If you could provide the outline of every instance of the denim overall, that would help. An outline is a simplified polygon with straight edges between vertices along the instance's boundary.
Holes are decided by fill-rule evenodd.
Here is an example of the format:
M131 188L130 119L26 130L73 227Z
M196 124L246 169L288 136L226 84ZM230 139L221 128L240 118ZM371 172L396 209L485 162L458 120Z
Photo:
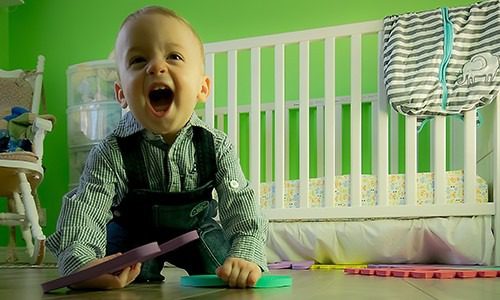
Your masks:
M193 142L195 146L196 166L198 173L198 188L190 191L176 192L163 192L149 190L147 174L143 156L139 146L142 140L142 136L140 132L124 138L118 138L118 143L123 159L128 180L129 191L119 205L112 208L113 218L107 225L107 255L119 252L124 252L149 242L156 241L160 244L177 236L192 230L197 230L201 239L187 244L176 250L143 263L140 274L135 282L160 281L165 279L160 273L166 261L185 270L191 275L198 274L214 274L217 267L222 265L228 253L230 246L219 224L213 219L217 212L217 202L212 198L213 182L215 175L215 153L212 135L201 127L193 126ZM168 157L166 154L165 159L165 170Z

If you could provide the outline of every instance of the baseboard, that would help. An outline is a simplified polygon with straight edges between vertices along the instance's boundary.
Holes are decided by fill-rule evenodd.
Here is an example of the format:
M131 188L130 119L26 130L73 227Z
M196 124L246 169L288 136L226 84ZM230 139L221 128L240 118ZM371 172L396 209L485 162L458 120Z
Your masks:
M26 248L22 247L16 247L15 251L18 259L15 263L16 264L28 264L32 261L26 252ZM50 251L46 251L45 256L43 262L43 264L56 264L57 261L55 257ZM1 264L5 264L7 263L8 247L0 247L0 266Z

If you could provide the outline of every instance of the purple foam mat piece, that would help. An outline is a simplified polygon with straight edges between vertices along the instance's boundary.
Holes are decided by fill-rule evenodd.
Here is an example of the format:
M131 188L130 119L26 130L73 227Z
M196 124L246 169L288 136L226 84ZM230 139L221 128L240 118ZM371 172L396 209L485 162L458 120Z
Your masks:
M268 268L271 270L284 269L305 270L310 269L311 267L314 263L314 261L308 261L310 260L306 261L301 261L297 262L289 261L281 261L268 264Z
M268 268L271 270L284 269L288 269L292 267L292 262L290 261L278 261L280 262L276 262L268 264Z
M156 241L127 251L123 254L104 262L88 268L54 280L43 283L42 288L44 293L49 291L67 286L96 277L103 274L116 272L130 266L153 257L161 251Z
M298 262L293 262L292 265L292 269L295 270L306 270L311 268L311 267L314 263L314 261L302 261Z
M160 254L164 254L172 251L182 246L199 238L199 236L196 230L195 230L188 232L170 240L159 245L159 247L161 250Z
M134 264L145 261L174 250L186 244L199 238L197 231L191 231L159 245L157 242L152 242L130 250L114 258L99 264L92 266L88 268L54 280L41 284L44 294L49 291L67 286L105 274L114 273Z

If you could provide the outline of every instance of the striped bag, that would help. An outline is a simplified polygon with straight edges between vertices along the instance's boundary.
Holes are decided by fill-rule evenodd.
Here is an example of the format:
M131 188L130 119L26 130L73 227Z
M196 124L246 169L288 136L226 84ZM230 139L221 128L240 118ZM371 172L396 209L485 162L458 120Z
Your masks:
M443 8L430 11L392 16L384 18L384 78L388 99L394 109L403 115L417 115L420 122L435 115L459 115L468 110L489 104L497 95L500 84L499 64L500 56L500 0L490 0L476 3L470 6L447 9Z

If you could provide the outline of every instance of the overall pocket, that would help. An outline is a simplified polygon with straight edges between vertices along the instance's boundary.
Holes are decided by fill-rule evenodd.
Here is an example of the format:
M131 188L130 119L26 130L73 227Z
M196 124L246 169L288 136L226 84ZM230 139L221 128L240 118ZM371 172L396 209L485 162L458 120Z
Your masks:
M196 229L200 223L200 221L206 218L210 207L210 202L206 200L201 202L178 205L152 205L152 220L154 228L167 228L177 230L189 230Z

